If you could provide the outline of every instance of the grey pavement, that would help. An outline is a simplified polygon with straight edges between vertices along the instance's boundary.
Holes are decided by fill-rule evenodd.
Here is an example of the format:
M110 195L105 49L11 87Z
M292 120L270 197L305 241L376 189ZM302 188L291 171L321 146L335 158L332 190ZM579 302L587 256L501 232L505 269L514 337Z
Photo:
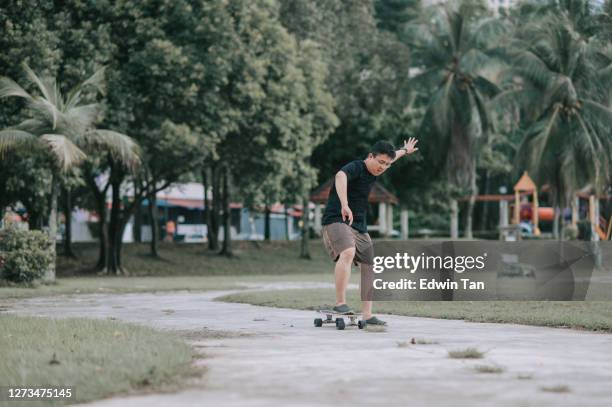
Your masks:
M218 302L213 299L230 292L201 292L184 292L63 296L17 300L3 303L11 313L52 317L114 318L166 330L189 332L188 341L205 356L194 363L206 365L207 370L202 380L186 389L172 394L152 394L113 398L91 403L87 406L183 406L200 405L223 406L395 406L399 405L422 406L612 406L612 335L575 330L396 316L383 316L390 324L385 332L373 332L349 327L341 332L330 324L317 329L313 325L313 311L300 311ZM473 360L448 358L448 351L473 347L486 352L484 358ZM287 289L322 285L278 283L254 287L250 289ZM478 373L474 367L479 365L498 366L504 370L500 373ZM570 392L550 392L542 389L566 385ZM423 339L436 343L424 345L410 345L411 338Z

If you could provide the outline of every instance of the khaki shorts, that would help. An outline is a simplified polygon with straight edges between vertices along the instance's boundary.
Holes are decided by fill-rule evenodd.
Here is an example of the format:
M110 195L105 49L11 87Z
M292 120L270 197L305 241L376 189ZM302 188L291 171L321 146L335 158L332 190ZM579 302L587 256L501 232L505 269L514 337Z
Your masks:
M333 261L337 261L341 252L351 247L355 248L355 255L354 262L357 266L357 263L369 265L373 265L373 245L369 234L365 233L361 233L345 223L332 223L334 224L325 225L322 230L322 236L325 247Z

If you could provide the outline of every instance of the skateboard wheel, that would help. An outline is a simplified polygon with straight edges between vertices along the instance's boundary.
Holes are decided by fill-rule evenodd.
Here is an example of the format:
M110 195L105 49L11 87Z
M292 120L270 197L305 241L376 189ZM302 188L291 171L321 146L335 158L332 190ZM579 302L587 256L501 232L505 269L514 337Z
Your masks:
M345 328L345 323L343 318L336 318L336 321L335 321L337 329L340 330L344 330Z
M362 320L358 321L358 328L360 329L364 329L366 326L366 321Z
M314 326L317 327L322 327L323 323L323 320L321 318L318 318L314 319Z

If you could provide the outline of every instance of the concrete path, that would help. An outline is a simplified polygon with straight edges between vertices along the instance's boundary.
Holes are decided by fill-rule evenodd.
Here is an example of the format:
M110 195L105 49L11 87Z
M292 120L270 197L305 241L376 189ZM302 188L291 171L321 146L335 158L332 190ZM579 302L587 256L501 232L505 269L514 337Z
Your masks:
M313 327L314 312L288 310L218 302L213 299L229 292L208 292L200 293L172 292L168 293L110 295L106 294L39 298L5 302L12 313L57 317L115 318L163 329L187 332L191 344L206 356L197 362L207 366L207 372L198 386L175 394L149 395L109 399L87 404L91 406L184 406L199 405L222 406L388 406L406 405L415 406L612 406L612 335L561 329L394 316L384 316L390 325L386 332L361 331L355 328L338 331L332 324L319 328ZM447 351L474 347L486 352L484 359L472 360L449 359ZM479 373L474 368L479 365L497 366L504 370L500 373ZM290 285L261 285L259 289L283 289L312 285ZM423 345L409 343L411 338L424 339L436 343ZM542 390L566 385L570 391L556 392Z

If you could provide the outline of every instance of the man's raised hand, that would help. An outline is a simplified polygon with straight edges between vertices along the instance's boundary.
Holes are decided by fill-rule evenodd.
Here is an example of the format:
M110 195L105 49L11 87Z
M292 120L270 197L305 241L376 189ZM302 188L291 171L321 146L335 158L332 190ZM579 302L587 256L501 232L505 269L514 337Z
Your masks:
M418 142L417 138L411 137L406 141L405 139L403 149L405 149L406 153L406 155L411 154L417 151L418 149L419 148L415 147Z

